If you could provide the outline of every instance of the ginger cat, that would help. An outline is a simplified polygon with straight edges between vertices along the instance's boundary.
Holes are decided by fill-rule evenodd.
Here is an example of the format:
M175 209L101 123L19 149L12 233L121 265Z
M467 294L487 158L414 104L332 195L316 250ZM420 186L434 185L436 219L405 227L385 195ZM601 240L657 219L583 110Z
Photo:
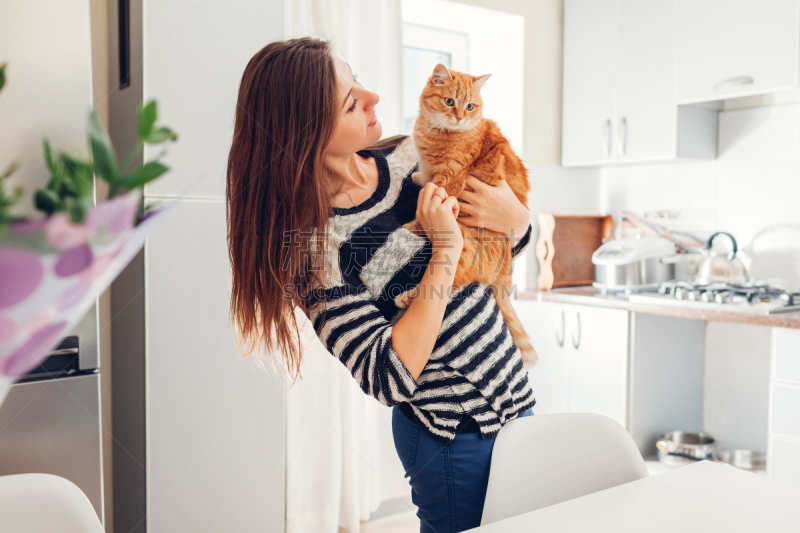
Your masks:
M504 179L522 203L527 207L527 195L530 187L525 167L495 123L482 117L480 89L491 75L477 77L447 69L443 64L437 64L420 97L420 113L415 124L413 136L420 159L420 171L411 176L415 183L421 186L430 181L444 188L449 196L458 196L466 186L466 178L471 174L487 184L494 185ZM475 282L489 285L511 335L521 354L526 367L532 366L538 358L528 336L518 318L510 300L511 283L511 248L508 237L501 233L459 224L464 238L464 245L457 268L453 289ZM415 290L401 294L395 300L396 306L404 308L412 302ZM403 227L421 236L426 235L416 220Z

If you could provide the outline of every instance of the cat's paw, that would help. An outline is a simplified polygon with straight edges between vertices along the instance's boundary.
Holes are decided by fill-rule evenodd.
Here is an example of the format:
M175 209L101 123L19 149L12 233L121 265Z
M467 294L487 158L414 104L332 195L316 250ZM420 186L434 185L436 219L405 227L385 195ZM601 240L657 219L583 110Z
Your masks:
M414 298L415 290L411 290L403 293L396 297L394 301L397 308L404 309L409 307Z

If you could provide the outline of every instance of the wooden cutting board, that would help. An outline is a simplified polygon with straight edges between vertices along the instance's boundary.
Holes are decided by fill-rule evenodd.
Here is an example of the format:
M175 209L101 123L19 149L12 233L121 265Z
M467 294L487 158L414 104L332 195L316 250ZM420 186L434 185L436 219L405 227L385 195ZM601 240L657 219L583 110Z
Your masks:
M613 224L612 216L574 215L557 215L539 212L538 216L539 236L536 246L536 254L540 267L537 286L539 290L549 290L553 287L587 285L594 282L594 268L591 255L604 243L611 239Z

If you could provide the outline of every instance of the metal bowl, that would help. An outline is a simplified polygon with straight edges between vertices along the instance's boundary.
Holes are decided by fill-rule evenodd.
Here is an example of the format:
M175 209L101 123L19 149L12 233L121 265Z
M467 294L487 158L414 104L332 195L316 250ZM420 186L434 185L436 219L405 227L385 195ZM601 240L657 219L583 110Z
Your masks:
M696 460L708 459L713 458L713 451L716 440L708 434L683 431L678 430L664 433L661 440L657 441L658 457L662 462L675 456Z
M743 449L736 449L734 450L725 450L714 453L714 457L719 461L750 472L763 473L766 469L766 453Z

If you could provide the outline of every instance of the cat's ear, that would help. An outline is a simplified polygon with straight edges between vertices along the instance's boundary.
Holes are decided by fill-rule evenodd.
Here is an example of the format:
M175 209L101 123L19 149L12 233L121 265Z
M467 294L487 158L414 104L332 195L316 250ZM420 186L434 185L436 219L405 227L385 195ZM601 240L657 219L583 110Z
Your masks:
M434 68L431 80L434 85L439 85L452 80L452 76L446 66L440 63Z
M480 77L473 76L473 85L478 88L481 88L490 77L491 75L492 74L488 74Z

